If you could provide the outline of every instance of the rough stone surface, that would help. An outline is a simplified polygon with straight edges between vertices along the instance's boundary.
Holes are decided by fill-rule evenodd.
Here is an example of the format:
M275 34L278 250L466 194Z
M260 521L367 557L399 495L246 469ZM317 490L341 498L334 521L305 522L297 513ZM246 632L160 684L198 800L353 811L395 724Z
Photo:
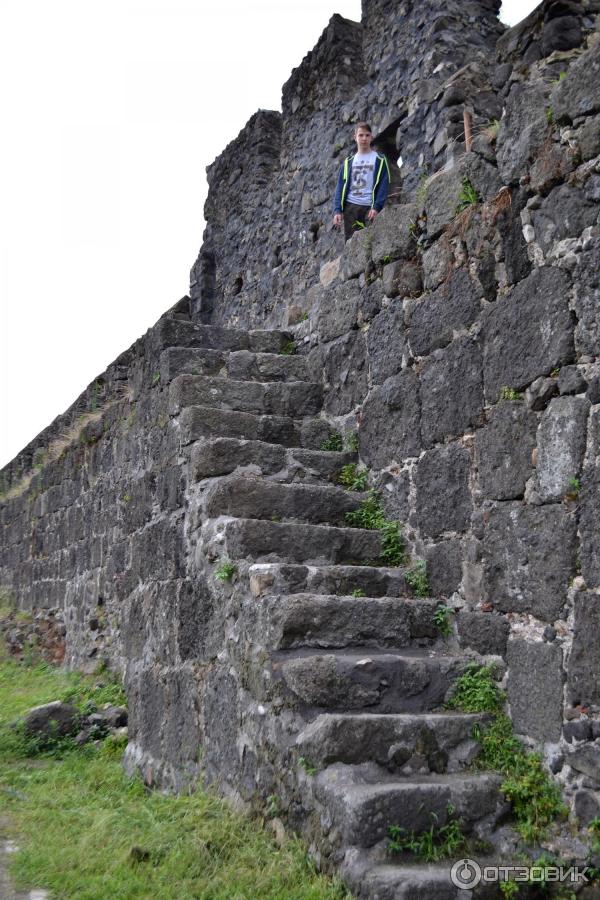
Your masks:
M588 592L576 594L575 607L574 636L568 671L568 688L571 704L587 706L600 703L600 682L598 678L598 672L600 668L600 648L597 641L590 640L590 636L596 635L600 626L600 595Z
M595 356L600 353L600 326L597 313L600 302L600 275L597 263L598 255L600 251L600 237L594 237L581 255L581 263L578 270L578 277L574 289L577 324L575 332L576 344L579 352Z
M556 644L532 643L518 639L508 642L507 660L509 673L508 682L508 698L511 715L515 730L519 734L525 734L541 741L558 741L562 727L563 684L562 669L562 651Z
M394 303L382 310L372 321L366 334L366 338L371 378L374 384L381 384L389 377L398 373L402 367L403 357L407 353L406 333L402 303Z
M469 452L459 446L449 445L427 451L419 461L415 480L417 491L416 518L420 528L425 535L435 537L445 532L463 532L468 528L472 509L470 494L468 488Z
M493 655L504 656L506 651L509 629L509 622L502 616L491 613L460 611L456 618L459 637L462 644L475 650L483 655Z
M572 489L574 484L579 478L586 442L586 422L590 407L588 399L581 397L559 397L552 400L541 418L537 440L537 480L540 499L544 502L559 501Z
M552 98L552 106L555 117L558 122L574 120L581 116L586 116L600 111L600 62L598 58L597 45L594 45L569 67L568 77L560 81L553 91Z
M427 577L431 596L443 596L448 597L459 588L462 577L462 561L464 554L464 548L461 540L454 539L441 541L429 546L425 552Z
M450 343L455 333L470 326L478 315L480 307L475 286L465 269L461 268L448 279L444 284L431 294L423 296L412 308L409 318L409 339L412 352L415 356L423 356Z
M499 171L504 182L509 183L518 181L528 163L534 159L548 132L548 125L546 117L546 109L549 104L545 92L537 85L525 85L516 83L512 88L506 104L504 116L501 121L497 142L497 157Z
M598 205L592 200L587 200L583 189L566 184L561 184L553 189L543 201L539 208L532 213L532 219L536 241L544 252L548 252L554 243L570 237L578 237L586 227L593 226L598 220Z
M579 501L581 509L580 518L581 550L581 571L588 587L595 588L600 586L600 559L597 550L597 538L598 516L600 512L600 469L596 466L584 468L581 480L581 488L579 496Z
M422 419L421 426L424 445L428 447L448 437L463 433L479 419L483 409L482 355L478 343L470 337L459 337L443 350L436 351L424 364L421 375Z
M568 307L569 280L565 274L548 268L534 271L512 291L508 297L500 299L487 310L483 317L484 339L484 380L486 399L492 403L497 402L502 386L522 390L536 378L550 373L555 367L571 361L574 357L573 334L573 323Z
M544 621L553 621L560 616L566 600L568 584L575 572L576 536L576 521L562 506L528 507L515 503L499 503L489 511L484 529L484 551L485 555L484 584L487 596L496 608L502 611L530 612Z
M387 379L381 387L374 388L364 404L359 435L361 457L369 467L383 468L393 460L400 461L407 457L417 456L421 449L420 428L420 407L418 379L412 371L407 371Z
M475 433L475 455L480 489L483 496L488 499L503 500L515 499L523 496L526 483L533 471L532 453L536 440L537 417L520 402L504 401L491 409L488 423Z

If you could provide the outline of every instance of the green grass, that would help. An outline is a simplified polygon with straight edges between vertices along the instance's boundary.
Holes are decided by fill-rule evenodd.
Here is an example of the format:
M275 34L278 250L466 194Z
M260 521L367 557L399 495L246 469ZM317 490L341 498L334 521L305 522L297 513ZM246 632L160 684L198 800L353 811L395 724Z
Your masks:
M404 541L400 524L394 521L386 519L380 500L379 492L375 490L370 490L367 496L356 510L345 513L346 522L352 527L374 530L379 530L382 538L382 548L381 557L386 565L393 567L401 566L406 560L406 554Z
M338 432L332 432L328 438L321 443L320 449L323 451L330 451L341 452L343 449L343 442L342 435Z
M10 833L21 849L11 859L11 872L20 887L44 887L61 900L133 900L152 897L158 900L254 900L258 897L270 900L338 900L349 896L339 884L316 874L301 843L291 837L281 848L262 827L262 822L236 814L221 800L205 792L180 797L149 791L140 781L125 778L121 766L122 742L106 740L101 744L66 750L60 757L45 755L25 760L10 752L5 741L0 748L0 800ZM6 734L8 723L33 705L68 695L88 703L90 697L99 698L104 688L93 687L106 676L83 677L46 666L28 668L0 656L0 734Z
M513 401L519 401L523 399L523 394L517 390L510 388L506 386L503 386L500 391L499 396L500 401L504 400Z
M336 480L350 491L364 491L367 485L369 474L368 468L358 468L356 463L351 463L342 467L337 476Z
M415 596L423 598L429 596L429 587L426 569L426 564L424 560L417 560L414 565L406 572L404 577L406 582L412 590Z
M457 204L456 211L458 214L470 206L481 202L481 197L468 177L464 177L462 180L462 185Z
M447 822L440 826L436 815L431 813L431 823L430 828L422 832L408 832L399 826L393 825L389 827L389 839L388 848L391 853L397 853L410 852L427 862L435 862L458 855L466 846L466 838L463 832L460 820L456 818L453 808L449 804Z
M230 582L233 578L237 571L236 565L232 561L226 560L221 562L215 571L215 577L222 582Z
M471 664L457 681L453 695L447 707L469 713L488 712L492 718L489 724L475 726L474 735L481 745L481 752L476 761L478 767L499 772L505 777L500 789L510 802L517 829L526 842L531 843L541 839L550 825L566 815L567 811L558 787L548 775L539 754L527 752L514 734L511 720L503 710L505 698L496 682L494 667Z
M451 615L454 613L452 609L444 604L439 604L436 608L433 618L436 626L443 637L449 637L452 633L452 624Z

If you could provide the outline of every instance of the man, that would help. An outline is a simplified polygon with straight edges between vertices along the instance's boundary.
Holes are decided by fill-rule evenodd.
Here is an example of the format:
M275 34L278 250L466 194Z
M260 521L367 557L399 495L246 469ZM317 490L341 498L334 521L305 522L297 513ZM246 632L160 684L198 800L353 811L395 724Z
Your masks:
M390 175L387 159L370 148L373 138L370 125L365 122L359 122L353 130L357 146L357 153L346 158L340 170L334 200L334 214L333 223L335 227L340 227L343 219L346 242L355 231L365 226L367 222L372 222L384 206L388 194Z

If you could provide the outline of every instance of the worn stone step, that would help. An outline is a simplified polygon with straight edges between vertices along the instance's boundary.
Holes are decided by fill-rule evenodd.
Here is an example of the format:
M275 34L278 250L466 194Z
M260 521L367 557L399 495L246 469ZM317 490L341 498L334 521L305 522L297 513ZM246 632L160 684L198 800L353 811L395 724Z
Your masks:
M191 406L183 409L179 417L180 431L180 440L183 446L204 438L235 438L281 445L318 449L330 432L328 424L323 419L309 418L299 422L288 416L257 415L248 413L223 409L213 406Z
M229 329L219 326L197 324L170 318L164 318L158 322L154 329L153 338L159 348L176 347L189 347L231 351L247 350L257 353L281 353L289 343L292 337L289 332L257 330L252 331Z
M404 861L398 864L390 863L373 866L356 864L357 853L353 853L350 863L342 867L342 876L347 886L362 900L463 900L463 898L476 898L476 900L501 900L504 896L498 883L487 883L481 882L471 890L461 889L453 884L451 878L452 865L460 860L450 859L435 863ZM479 855L476 860L482 868L486 865L508 865L506 860L482 860ZM464 877L467 882L472 875L472 870L464 869ZM522 861L516 860L515 865L522 865Z
M190 456L190 466L191 476L194 480L231 474L238 469L251 469L253 473L265 476L277 474L277 480L283 482L300 481L304 483L321 483L323 478L332 477L344 466L355 459L355 454L349 451L340 453L282 446L253 440L221 437L200 439L192 448Z
M219 375L240 381L277 382L315 382L314 371L310 370L306 357L272 353L254 353L247 350L235 350L229 351L204 348L184 347L169 347L161 352L160 361L161 382L165 385L181 374L210 376Z
M487 817L493 819L507 807L498 791L503 777L489 773L424 774L401 778L389 773L372 763L350 766L337 762L315 775L314 791L317 798L329 808L335 827L340 830L343 844L361 847L371 847L389 836L389 826L396 825L409 831L421 832L429 829L434 821L437 826L443 826L449 819L449 806L454 809L454 815L461 820L464 832L468 833L476 823Z
M438 708L444 703L452 685L468 665L468 660L462 657L439 655L430 650L404 650L396 652L381 650L366 649L361 652L357 651L340 650L325 654L297 650L272 655L271 662L273 677L280 678L287 693L294 696L297 702L309 709L324 709L339 712L369 710L381 713L422 712Z
M231 559L249 558L252 562L303 561L316 564L342 562L356 562L362 559L377 561L380 557L382 546L379 532L368 530L296 523L278 523L266 520L244 519L233 519L226 523L224 530L224 549Z
M361 591L365 596L376 597L384 596L393 597L411 596L411 590L405 579L406 569L400 567L396 568L346 565L316 566L273 563L256 563L249 568L250 588L254 596L260 596L265 593L284 594L300 593L349 595L356 591Z
M293 521L304 521L316 523L327 523L344 526L346 522L345 515L359 507L364 495L332 486L281 483L256 477L234 476L219 480L210 491L205 503L206 514L210 517L225 515L246 518Z
M435 601L398 598L378 598L328 595L295 594L286 596L268 595L257 601L259 630L266 645L272 649L291 649L301 647L336 648L359 646L404 648L418 639L422 645L430 644L441 636L433 618L437 605Z
M226 375L226 362L229 354L225 350L203 349L183 347L170 347L162 351L160 358L161 384L168 384L178 376L184 374L209 376Z
M185 407L197 405L208 406L216 406L238 411L259 414L292 416L297 418L318 414L322 405L322 386L316 383L304 382L267 382L235 381L231 379L197 375L179 375L169 385L169 405L171 414L176 415Z
M249 351L243 350L230 353L227 362L227 370L229 377L239 380L248 380L269 382L286 381L310 382L315 381L315 374L314 367L310 369L307 357L277 353L253 353Z
M473 728L486 720L485 715L444 712L412 714L321 714L298 735L296 743L301 755L320 769L336 762L355 764L372 761L393 771L401 770L407 766L414 771L427 770L441 772L459 771L472 761L479 751L480 745L473 738Z

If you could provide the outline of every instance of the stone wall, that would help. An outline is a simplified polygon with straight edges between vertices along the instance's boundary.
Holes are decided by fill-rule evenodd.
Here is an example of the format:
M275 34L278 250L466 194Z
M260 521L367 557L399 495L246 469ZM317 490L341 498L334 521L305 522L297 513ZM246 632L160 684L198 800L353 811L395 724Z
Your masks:
M213 479L242 470L309 485L330 477L332 462L315 454L332 429L358 433L361 461L369 467L390 516L403 522L412 557L425 559L431 592L454 609L458 648L503 662L514 727L529 744L541 748L583 823L600 812L598 650L591 639L599 614L600 572L594 541L600 493L600 354L598 258L600 247L600 77L597 2L546 2L516 29L502 33L495 2L399 3L372 0L358 25L334 16L321 39L283 87L283 114L260 110L210 168L205 240L192 273L191 294L160 320L2 473L0 583L25 607L63 607L69 664L87 667L104 658L126 672L131 711L130 767L140 766L147 781L180 787L201 774L249 802L283 780L298 821L305 815L288 765L297 714L266 715L279 701L264 671L263 625L253 604L265 578L255 531L235 530L225 513L234 502ZM351 122L368 115L385 151L403 155L399 189L375 225L346 244L329 228L336 169L350 147ZM302 569L292 530L284 533L292 576L314 586L314 569ZM225 550L242 558L235 584L220 583L214 571ZM291 327L300 353L295 362L277 360L290 335L248 328ZM473 153L463 154L462 111L469 107L476 127ZM201 381L229 376L231 389ZM309 387L260 386L288 379ZM266 500L253 496L264 520ZM228 415L210 411L222 401Z

